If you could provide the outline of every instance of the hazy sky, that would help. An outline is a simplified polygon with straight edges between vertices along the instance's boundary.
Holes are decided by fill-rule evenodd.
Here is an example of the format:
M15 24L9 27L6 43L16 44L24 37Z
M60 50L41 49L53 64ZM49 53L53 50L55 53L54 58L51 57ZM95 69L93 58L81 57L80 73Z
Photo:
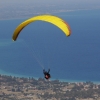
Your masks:
M52 3L57 4L61 4L65 3L78 4L76 3L80 4L84 3L83 4L85 3L86 5L87 3L90 4L97 4L98 6L98 2L100 5L100 0L19 0L21 1L15 0L0 0L0 4L4 3L2 4L6 3L4 4L16 3L20 4L21 3L25 4L26 3L39 3L43 4L46 3L46 4L50 3L54 4Z
M54 5L52 4L57 5L59 6L60 5L66 4L66 7L68 5L76 7L80 6L78 7L83 6L87 7L85 6L90 7L100 7L100 0L19 0L21 1L17 0L0 0L0 5L1 7L6 6L17 5L18 7L22 5L34 5L32 6L44 5L45 6L49 4L52 5L50 4Z

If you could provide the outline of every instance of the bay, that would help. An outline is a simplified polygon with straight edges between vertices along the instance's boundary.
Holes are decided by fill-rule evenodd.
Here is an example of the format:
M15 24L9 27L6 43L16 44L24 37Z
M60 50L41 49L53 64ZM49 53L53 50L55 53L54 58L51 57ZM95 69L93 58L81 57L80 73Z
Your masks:
M64 33L59 29L53 25L49 23L47 23L39 21L32 23L22 30L21 34L19 36L17 41L15 42L12 41L12 35L14 31L14 29L23 21L27 19L16 19L4 20L0 20L0 64L1 74L4 74L1 72L9 73L12 75L30 76L40 78L38 77L43 77L42 67L48 70L49 67L51 70L51 74L52 78L50 79L56 79L72 81L100 81L100 60L100 27L99 29L100 23L100 9L95 9L97 10L80 10L76 11L68 12L57 13L56 16L58 16L62 18L66 21L67 21L71 28L72 33L70 37L66 37Z

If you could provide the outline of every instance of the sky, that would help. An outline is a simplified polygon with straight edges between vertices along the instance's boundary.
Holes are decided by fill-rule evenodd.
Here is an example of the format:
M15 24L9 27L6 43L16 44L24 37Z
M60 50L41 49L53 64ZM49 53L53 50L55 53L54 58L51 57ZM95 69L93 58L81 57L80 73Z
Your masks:
M1 4L11 5L11 4L16 4L18 6L17 4L33 4L34 5L35 2L35 5L38 5L38 4L57 4L58 6L59 4L65 4L66 3L66 4L74 4L74 6L75 6L79 4L79 5L91 5L92 7L93 5L96 6L96 5L99 6L100 3L100 0L20 0L20 2L18 0L0 0L0 5L5 6ZM16 3L18 3L16 4Z
M65 4L67 5L70 5L72 8L72 6L77 7L78 5L78 7L82 6L87 7L85 6L90 7L100 7L100 0L20 0L20 2L17 0L0 0L0 5L1 7L10 6L8 7L15 5L18 7L22 5L22 6L25 5L31 5L35 6L44 5L45 6L50 4L51 6L51 4L54 5L59 5L57 6Z

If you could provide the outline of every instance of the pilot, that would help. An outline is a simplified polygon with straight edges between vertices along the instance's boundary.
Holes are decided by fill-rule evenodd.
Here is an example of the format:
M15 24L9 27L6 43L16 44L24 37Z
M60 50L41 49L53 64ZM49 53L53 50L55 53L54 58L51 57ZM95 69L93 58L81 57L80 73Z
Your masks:
M45 71L45 69L43 69L43 71L45 79L49 80L48 79L52 76L49 74L50 70L49 68L48 71Z

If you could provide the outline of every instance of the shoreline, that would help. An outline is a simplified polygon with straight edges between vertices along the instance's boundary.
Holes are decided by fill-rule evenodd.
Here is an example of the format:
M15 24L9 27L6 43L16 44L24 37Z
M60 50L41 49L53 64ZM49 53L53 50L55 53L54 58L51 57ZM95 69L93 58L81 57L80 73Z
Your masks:
M26 75L20 75L12 73L7 72L0 69L0 75L5 75L15 77L17 77L22 78L20 77L29 78L29 77L32 78L32 77L37 80L41 77L28 76ZM52 78L51 80L50 78L50 81L57 80L59 80L59 82L63 82L76 83L89 82L89 81L81 80L71 80L67 79L69 80L65 79L56 79ZM93 82L95 84L100 84L100 81L90 81L91 82Z
M31 16L24 16L12 18L0 18L0 21L7 20L13 20L17 19L15 20L22 19L26 19L26 20L30 18L38 15L49 14L55 15L61 13L73 12L80 11L87 11L96 10L100 10L100 8L96 7L98 8L94 8L84 9L86 8L82 9L78 9L74 10L75 9L71 10L73 9L69 10L64 10L60 11L60 10L56 12L52 12L51 14L51 12L47 13L36 13Z

